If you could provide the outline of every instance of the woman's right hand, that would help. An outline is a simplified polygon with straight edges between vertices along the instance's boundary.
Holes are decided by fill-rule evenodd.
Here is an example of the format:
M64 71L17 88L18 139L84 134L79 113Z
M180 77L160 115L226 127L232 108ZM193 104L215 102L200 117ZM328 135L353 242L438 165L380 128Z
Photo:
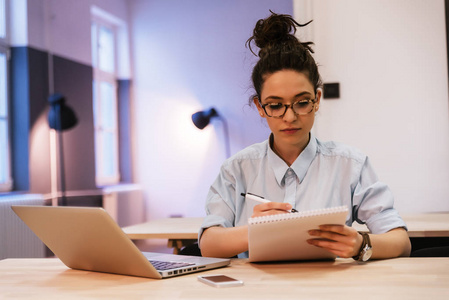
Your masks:
M268 203L264 203L256 205L253 210L253 215L250 217L255 217L271 215L286 213L289 213L292 208L291 204L287 203L279 202L266 202Z

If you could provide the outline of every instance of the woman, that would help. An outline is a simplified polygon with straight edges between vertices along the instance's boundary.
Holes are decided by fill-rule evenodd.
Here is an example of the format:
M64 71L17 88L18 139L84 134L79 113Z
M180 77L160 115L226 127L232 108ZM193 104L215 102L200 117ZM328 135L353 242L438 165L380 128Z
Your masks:
M372 247L372 259L378 259L409 255L411 247L405 224L393 207L393 196L386 185L378 181L367 157L353 148L333 142L321 142L310 133L322 95L320 77L317 66L311 54L310 42L302 44L294 35L297 26L307 26L296 23L291 16L272 13L270 17L257 22L252 36L247 42L251 51L252 41L259 47L259 60L253 70L252 79L256 93L252 100L261 117L265 118L272 133L267 141L253 145L239 152L224 163L216 180L211 186L206 203L207 216L199 233L200 248L203 256L226 257L248 257L248 232L247 221L249 217L285 213L294 207L298 211L346 205L350 212L345 225L323 225L309 232L310 236L309 243L333 253L340 257L368 260L367 245ZM250 207L241 194L247 192L259 195L276 202L265 203ZM349 226L355 221L366 224L371 231L367 237Z

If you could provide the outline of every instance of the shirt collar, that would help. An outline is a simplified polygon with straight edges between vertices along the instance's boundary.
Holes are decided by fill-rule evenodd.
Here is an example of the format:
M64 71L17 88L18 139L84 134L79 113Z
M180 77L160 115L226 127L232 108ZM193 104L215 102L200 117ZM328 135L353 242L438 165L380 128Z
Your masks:
M310 139L308 144L290 167L273 151L271 147L272 143L273 135L271 134L269 139L268 148L268 160L273 169L276 179L279 185L282 185L282 181L286 173L289 168L293 170L301 183L306 174L309 167L316 155L317 147L317 142L315 136L310 132Z

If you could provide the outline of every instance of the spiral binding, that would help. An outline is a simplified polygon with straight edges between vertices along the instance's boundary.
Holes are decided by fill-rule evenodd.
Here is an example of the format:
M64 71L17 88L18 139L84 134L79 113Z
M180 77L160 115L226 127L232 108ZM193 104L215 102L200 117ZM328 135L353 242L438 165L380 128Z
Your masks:
M302 211L295 213L289 213L264 216L249 218L247 223L251 225L256 224L269 223L294 219L311 217L321 215L327 215L335 213L346 212L349 210L346 206L340 206L338 207L326 208L318 209L314 210Z

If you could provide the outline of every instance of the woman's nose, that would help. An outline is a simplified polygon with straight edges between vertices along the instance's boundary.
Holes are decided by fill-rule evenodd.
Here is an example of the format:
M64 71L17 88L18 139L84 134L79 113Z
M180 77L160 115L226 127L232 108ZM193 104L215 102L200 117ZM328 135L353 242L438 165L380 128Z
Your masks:
M294 111L292 107L290 107L292 106L288 107L283 117L283 120L287 122L292 122L296 120L297 119L297 115Z

